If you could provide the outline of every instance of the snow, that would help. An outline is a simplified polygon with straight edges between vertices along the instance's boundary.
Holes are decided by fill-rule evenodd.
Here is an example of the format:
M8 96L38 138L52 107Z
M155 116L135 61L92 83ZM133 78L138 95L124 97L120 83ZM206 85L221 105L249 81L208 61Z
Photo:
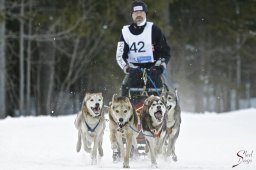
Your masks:
M105 131L103 144L104 154L100 165L90 166L90 155L82 150L78 154L76 151L77 132L74 126L75 115L70 116L56 117L45 116L35 117L6 118L0 121L0 170L84 170L105 169L114 170L122 168L122 162L114 164L112 161L112 153L110 147L109 132L107 127ZM159 169L177 170L206 169L227 170L225 169L256 169L256 122L256 109L249 109L221 114L211 113L202 114L182 113L182 120L180 136L177 141L176 152L179 162L165 161L159 156L158 161ZM145 170L150 168L150 161L148 157L130 161L130 170ZM237 156L237 152L242 151L246 151L247 155L242 155L243 159ZM234 168L231 166L241 163Z

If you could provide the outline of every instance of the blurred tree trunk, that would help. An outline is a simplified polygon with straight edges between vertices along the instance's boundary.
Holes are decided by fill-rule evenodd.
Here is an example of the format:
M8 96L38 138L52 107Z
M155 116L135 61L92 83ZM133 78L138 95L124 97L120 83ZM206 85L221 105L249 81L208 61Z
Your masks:
M6 70L5 47L5 43L6 39L5 38L5 16L3 12L4 10L5 12L5 0L0 0L0 119L5 118L6 116Z
M46 22L42 23L40 30L41 35L45 35L47 38L48 36L47 40L36 43L38 44L40 63L39 62L40 67L39 74L40 77L38 79L39 97L37 103L39 103L39 115L49 115L51 111L51 105L53 94L54 79L55 73L55 61L56 49L54 48L55 44L55 38L51 37L53 36L55 32L55 27L51 21L55 21L53 17L55 13L56 9L56 4L53 2L49 0L50 1L46 1L42 2L40 0L38 6L43 5L41 6L46 7L43 11L44 15L49 17L48 18L48 22Z
M205 95L205 82L206 68L207 46L206 48L207 37L207 33L205 28L202 24L202 26L198 27L198 32L200 32L200 37L197 38L199 39L198 42L197 47L198 47L197 51L195 55L197 61L195 64L195 68L197 76L196 75L195 88L195 99L196 103L195 106L196 112L200 113L204 113L205 109L204 97Z
M224 111L228 111L232 110L231 107L232 100L231 95L232 91L232 87L230 87L230 83L226 85L227 87L227 94L226 98L227 96L227 101L225 106L226 110ZM230 63L227 67L227 77L230 82L232 82L232 66Z
M245 94L247 103L247 107L250 108L251 106L251 86L250 82L247 82L245 85Z
M31 96L31 49L32 51L31 46L31 41L29 38L27 41L27 61L26 59L27 66L26 75L27 79L26 84L26 115L31 115L31 100L30 102ZM32 35L32 20L33 19L29 18L28 25L28 36ZM31 15L32 11L32 0L29 0L29 12Z
M241 40L239 31L239 29L236 34L236 43L235 41L236 47L235 46L236 52L236 83L236 106L235 104L236 110L240 109L240 97L241 81L241 58L240 54L241 42ZM238 20L240 13L240 7L237 1L238 0L234 0L235 8L236 20L235 22L237 23L238 29L240 28L240 24Z
M39 85L40 95L40 103L39 107L41 108L40 111L39 115L46 115L50 114L51 108L50 103L51 105L53 87L54 83L54 74L55 54L55 50L53 47L54 42L40 42L39 46L40 52L41 63L40 70L40 81Z
M240 48L241 47L240 42L240 35L238 34L236 38L236 52L237 50L236 57L236 110L239 110L240 108L240 99L241 83L241 63Z
M20 45L19 43L20 49L19 55L20 63L20 68L19 72L20 78L19 95L20 95L19 102L19 113L20 115L24 115L25 111L25 102L24 98L25 94L25 78L24 73L25 75L24 58L24 44L25 46L24 39L24 0L21 0L20 15L21 19L20 20Z
M194 90L195 94L194 96L195 104L195 112L198 113L204 113L204 108L203 95L203 91L202 84L198 83L195 83L194 86L195 92Z

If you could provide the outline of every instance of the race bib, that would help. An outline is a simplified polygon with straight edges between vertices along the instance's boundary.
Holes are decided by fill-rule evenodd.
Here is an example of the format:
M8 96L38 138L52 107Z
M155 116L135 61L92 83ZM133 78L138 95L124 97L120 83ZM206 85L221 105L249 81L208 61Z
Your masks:
M122 33L124 38L126 42L129 46L128 58L128 62L133 63L150 63L154 62L153 52L152 47L152 27L153 23L151 22L147 22L147 24L144 29L142 33L138 35L133 35L130 31L128 27L129 26L124 26L122 30Z

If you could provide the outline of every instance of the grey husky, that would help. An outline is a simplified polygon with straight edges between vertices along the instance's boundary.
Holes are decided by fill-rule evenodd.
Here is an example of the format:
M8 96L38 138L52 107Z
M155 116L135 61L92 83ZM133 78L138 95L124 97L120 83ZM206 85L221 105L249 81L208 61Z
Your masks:
M171 90L164 92L161 95L161 99L162 97L166 105L167 111L167 120L166 122L167 130L165 142L165 146L166 146L163 153L165 157L166 158L170 156L172 157L173 161L177 161L177 156L175 152L175 144L177 139L179 135L181 122L181 110L178 99L177 90L175 89L176 90L171 89Z

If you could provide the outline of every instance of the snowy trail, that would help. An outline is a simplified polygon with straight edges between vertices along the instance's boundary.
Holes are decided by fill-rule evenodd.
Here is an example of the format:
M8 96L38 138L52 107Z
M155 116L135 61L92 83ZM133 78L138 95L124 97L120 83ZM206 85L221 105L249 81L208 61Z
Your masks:
M104 152L104 156L102 159L101 166L90 166L90 156L82 150L79 154L75 149L77 137L77 133L74 124L75 115L62 117L34 117L8 118L0 121L0 169L3 170L85 170L103 169L114 170L122 168L122 163L113 164L112 162L109 138L108 134L109 132L107 127L104 136L103 146ZM159 169L174 170L209 169L224 170L229 169L256 169L256 109L249 109L222 114L209 113L205 114L200 114L182 113L182 120L180 136L177 141L176 150L178 157L178 162L166 162L159 158L158 161ZM131 170L145 170L150 168L150 160L147 158L141 158L130 162ZM243 162L236 167L232 168L232 165L238 164L239 158L236 153L242 150L246 151L248 155L243 157ZM249 163L244 162L249 160ZM252 152L251 156L248 154Z

